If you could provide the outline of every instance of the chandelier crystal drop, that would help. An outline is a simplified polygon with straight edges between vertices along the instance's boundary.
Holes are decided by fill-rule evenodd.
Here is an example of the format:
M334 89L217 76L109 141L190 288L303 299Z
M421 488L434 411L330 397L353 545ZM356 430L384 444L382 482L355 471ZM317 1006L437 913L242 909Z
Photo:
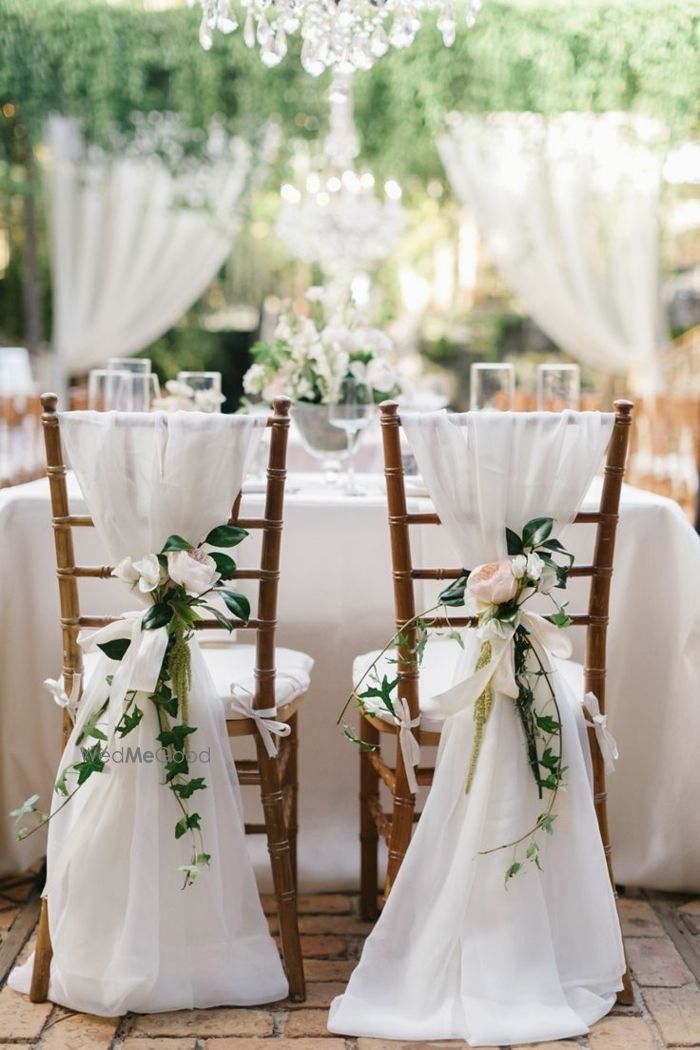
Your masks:
M200 41L205 51L212 47L214 31L228 34L242 27L244 41L249 48L258 47L262 62L269 67L277 66L287 54L289 36L298 35L302 38L301 59L303 68L315 77L331 66L341 72L366 70L391 49L405 49L413 44L425 13L434 12L437 16L437 26L444 44L449 47L455 42L459 16L467 27L473 26L484 0L188 0L190 7L199 2L202 9Z

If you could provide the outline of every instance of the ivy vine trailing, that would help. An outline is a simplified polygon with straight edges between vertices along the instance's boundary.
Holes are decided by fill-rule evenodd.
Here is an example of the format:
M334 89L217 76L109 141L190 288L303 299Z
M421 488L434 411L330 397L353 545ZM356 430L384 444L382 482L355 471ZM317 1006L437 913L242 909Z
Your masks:
M191 775L188 745L198 728L190 723L188 700L192 683L190 643L196 623L206 612L230 632L238 621L248 622L251 613L248 598L226 586L236 570L236 561L221 548L235 548L249 533L234 525L219 525L212 530L196 548L181 536L171 534L158 554L147 554L137 562L128 556L114 570L112 574L151 598L152 605L142 617L121 620L93 634L92 641L117 666L128 659L131 649L143 642L142 632L162 632L163 655L154 689L146 694L127 687L122 697L115 683L120 668L105 678L110 691L104 703L87 718L74 744L80 749L81 759L64 767L55 784L55 793L64 799L50 815L37 811L38 795L33 795L9 815L15 819L17 838L24 839L54 818L93 775L104 772L108 765L110 738L107 731L111 704L117 705L114 733L123 740L142 723L144 700L153 704L159 729L156 739L164 753L164 784L171 792L180 813L174 827L175 839L191 836L190 861L179 868L184 874L184 887L190 886L212 858L205 848L200 814L190 807L190 799L207 788L205 777ZM33 827L27 828L22 822L28 815L37 818ZM227 613L210 603L216 597L222 601ZM117 631L131 632L130 637L107 637Z
M474 730L472 749L466 770L465 791L469 793L474 783L486 727L493 707L496 675L506 667L505 683L512 672L512 698L521 725L526 756L542 808L533 825L515 840L482 851L483 856L506 849L513 852L505 873L505 884L525 871L528 861L541 870L539 833L552 834L556 816L554 806L565 775L561 717L542 636L548 624L561 630L572 624L564 603L557 602L553 591L566 588L574 557L552 534L553 518L543 517L530 520L519 535L506 528L508 559L464 570L461 576L440 593L437 604L405 623L369 666L348 699L338 720L346 737L364 749L374 750L376 746L359 739L343 718L353 699L366 715L388 718L396 725L403 724L398 695L401 673L392 678L377 671L382 659L407 673L420 669L436 612L440 609L449 623L449 608L466 607L476 618L480 647L473 674L486 676L473 708ZM534 595L548 596L556 610L545 620L523 608ZM463 646L462 633L451 628L447 635ZM397 647L401 656L388 655ZM505 688L503 676L499 681L501 692Z

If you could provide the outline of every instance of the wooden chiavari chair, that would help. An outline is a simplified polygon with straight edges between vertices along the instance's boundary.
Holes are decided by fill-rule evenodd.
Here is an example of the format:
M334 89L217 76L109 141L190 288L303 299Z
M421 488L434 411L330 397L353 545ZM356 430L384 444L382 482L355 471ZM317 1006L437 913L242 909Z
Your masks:
M252 718L226 719L229 737L253 736L256 740L257 759L235 761L241 785L259 786L264 817L263 824L246 824L246 833L267 835L279 920L282 951L293 1001L305 1000L305 982L299 934L296 885L297 793L297 711L304 696L299 696L286 705L277 707L276 719L290 724L291 734L281 742L277 756L269 757ZM276 650L275 641L280 558L283 517L290 402L288 398L278 398L267 424L271 432L264 511L261 518L241 518L240 513L241 493L236 494L229 523L262 534L260 566L248 569L238 568L233 579L258 581L257 616L248 622L234 621L235 629L255 632L255 695L252 703L256 710L275 709ZM76 639L81 628L105 626L116 617L81 615L78 582L84 578L112 579L112 566L83 566L76 564L72 530L94 525L89 516L71 514L62 451L56 394L45 394L41 399L58 577L63 645L63 675L65 692L70 696L75 676L83 673L82 652ZM47 901L43 900L37 939L30 999L36 1002L47 999L52 952L48 921ZM196 624L197 629L220 629L215 619L203 619ZM64 714L63 745L72 728L69 716Z
M390 766L381 753L382 735L390 734L397 738L398 728L362 711L360 738L377 749L361 751L361 913L366 919L376 918L378 889L378 847L380 835L389 849L384 894L389 895L410 842L413 825L417 821L416 798L409 789L403 756L397 740L395 766ZM426 569L413 566L411 543L411 526L441 525L437 513L408 513L400 435L401 422L396 402L386 402L380 406L393 573L396 626L402 632L394 672L398 680L397 695L407 701L411 719L420 718L419 689L420 672L415 659L416 629L402 627L420 612L415 593L415 581L451 581L464 574L461 568ZM569 577L590 577L588 609L585 614L570 614L574 625L586 627L585 692L592 691L598 698L601 714L605 714L606 650L611 580L621 488L625 469L633 407L630 401L615 401L615 422L607 454L600 506L597 511L578 513L575 523L596 525L596 536L593 563L573 566ZM612 885L615 893L608 824L605 767L594 730L589 728L595 809ZM431 626L437 629L476 626L476 617L431 618ZM427 731L418 726L414 733L422 746L438 746L440 737L439 731ZM380 779L392 795L392 813L385 813L379 797ZM430 767L416 770L418 786L430 786L434 771ZM619 998L622 1003L632 1003L632 990L628 969Z

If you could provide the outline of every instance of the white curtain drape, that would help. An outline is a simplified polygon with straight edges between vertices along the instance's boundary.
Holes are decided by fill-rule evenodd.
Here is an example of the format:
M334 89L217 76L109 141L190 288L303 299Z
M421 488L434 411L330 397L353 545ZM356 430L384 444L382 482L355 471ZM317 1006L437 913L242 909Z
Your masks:
M252 146L241 139L231 139L216 128L210 134L204 159L184 160L182 144L172 137L172 121L145 122L128 148L108 154L86 145L75 122L55 115L47 123L49 216L51 229L54 308L53 343L66 372L81 372L106 363L109 356L127 356L148 345L171 327L205 290L228 255L240 226L242 206L254 165Z
M529 314L558 345L584 363L610 374L628 374L635 392L652 393L658 385L657 352L667 339L659 275L659 203L664 153L656 147L657 124L617 113L602 114L569 113L550 118L530 113L499 113L485 117L467 116L455 120L439 141L439 150L450 180L460 200L471 209L499 269Z

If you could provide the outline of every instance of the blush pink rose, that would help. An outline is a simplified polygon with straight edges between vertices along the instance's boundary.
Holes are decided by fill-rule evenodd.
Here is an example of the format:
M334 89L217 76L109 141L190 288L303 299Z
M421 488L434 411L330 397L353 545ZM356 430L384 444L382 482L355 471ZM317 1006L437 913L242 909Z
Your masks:
M469 577L468 588L471 594L480 601L491 604L498 604L505 603L513 599L517 593L518 583L513 573L510 559L479 566L473 570Z

